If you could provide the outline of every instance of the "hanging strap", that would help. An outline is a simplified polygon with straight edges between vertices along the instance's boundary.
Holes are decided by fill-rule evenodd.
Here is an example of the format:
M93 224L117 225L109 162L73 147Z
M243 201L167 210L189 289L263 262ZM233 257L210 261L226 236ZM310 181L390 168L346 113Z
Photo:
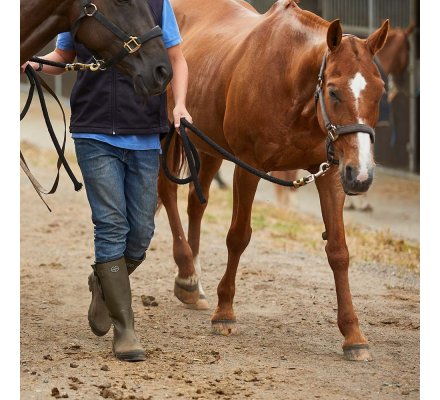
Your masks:
M37 74L30 65L26 65L25 72L30 82L30 88L27 100L23 109L19 116L21 121L26 115L30 107L32 101L35 88L36 87L47 128L58 155L57 166L57 174L53 184L50 190L44 189L31 172L27 164L21 151L20 152L20 163L21 167L30 180L34 188L48 209L51 210L40 194L52 194L56 191L59 181L59 176L61 165L63 165L74 185L74 189L78 191L82 188L82 184L76 179L65 158L64 154L66 142L66 121L65 114L60 101L48 84L41 78ZM61 147L59 143L52 126L44 97L43 88L56 100L62 112L64 125L64 135L62 145Z

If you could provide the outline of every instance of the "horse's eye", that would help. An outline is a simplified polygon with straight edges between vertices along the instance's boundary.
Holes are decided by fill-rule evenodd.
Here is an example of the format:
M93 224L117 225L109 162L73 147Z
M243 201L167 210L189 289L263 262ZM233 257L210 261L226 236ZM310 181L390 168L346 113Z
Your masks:
M335 101L339 101L340 100L338 96L336 91L333 89L329 89L329 95L331 99Z

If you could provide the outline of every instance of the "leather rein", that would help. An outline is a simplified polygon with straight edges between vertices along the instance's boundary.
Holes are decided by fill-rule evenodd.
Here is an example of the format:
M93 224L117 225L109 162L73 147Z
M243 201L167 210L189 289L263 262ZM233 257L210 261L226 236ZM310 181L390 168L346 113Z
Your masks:
M339 136L357 133L359 132L368 134L372 144L375 140L375 132L373 128L366 124L361 124L337 125L332 123L329 118L326 109L322 88L324 77L324 72L326 67L327 53L325 51L323 58L318 77L318 83L315 92L315 109L317 113L317 108L318 100L321 109L321 113L325 127L327 130L326 149L328 162L337 165L339 164L339 160L335 159L333 143L337 140Z
M85 18L90 17L94 18L121 40L123 42L123 46L119 53L107 61L95 58L95 62L88 69L95 71L99 69L104 70L117 63L128 54L132 54L138 51L144 43L163 35L161 28L157 25L147 32L139 36L135 36L128 34L122 30L101 13L98 9L96 5L89 0L80 0L82 8L79 16L74 23L71 30L72 37L75 38L81 23Z

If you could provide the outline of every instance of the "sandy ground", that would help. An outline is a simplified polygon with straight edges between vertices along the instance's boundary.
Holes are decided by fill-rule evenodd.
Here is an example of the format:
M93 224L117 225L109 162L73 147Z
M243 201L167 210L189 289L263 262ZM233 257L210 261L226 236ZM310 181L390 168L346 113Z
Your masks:
M204 272L204 285L212 310L200 312L185 309L173 296L174 263L171 252L171 236L164 210L156 218L156 232L146 262L132 275L133 303L138 334L148 353L147 362L133 364L118 362L111 355L111 333L102 338L95 337L87 326L87 310L90 298L86 281L93 258L93 234L85 191L75 193L64 171L59 191L47 199L54 212L48 213L23 173L21 182L21 399L69 398L74 399L162 399L166 398L203 399L419 399L419 278L417 273L397 266L356 260L351 266L351 287L354 301L364 333L369 339L374 361L355 363L345 361L341 351L342 337L336 325L336 303L333 279L323 251L309 252L297 247L273 247L264 230L256 232L242 259L237 277L236 311L239 331L236 336L227 337L213 336L210 332L210 317L216 302L216 287L224 271L226 259L225 240L228 222L211 219L205 220L202 231L201 259ZM43 140L33 134L46 135L32 118L28 125L22 125L22 140L32 138L28 160L44 185L48 186L53 174L54 164ZM396 182L391 190L377 200L381 207L390 199L388 209L398 208L394 201L408 187L407 180L401 178L401 188ZM154 296L159 306L147 308L142 304L141 295ZM411 214L418 214L417 195L407 205ZM375 216L376 209L360 222L372 229L381 229L364 219ZM215 200L208 209L212 216L216 214ZM221 197L221 191L214 189L212 198ZM186 205L182 199L180 206L183 214ZM402 236L417 240L402 231ZM258 197L260 203L271 201ZM224 171L225 177L229 176L227 166ZM73 170L81 177L76 165Z

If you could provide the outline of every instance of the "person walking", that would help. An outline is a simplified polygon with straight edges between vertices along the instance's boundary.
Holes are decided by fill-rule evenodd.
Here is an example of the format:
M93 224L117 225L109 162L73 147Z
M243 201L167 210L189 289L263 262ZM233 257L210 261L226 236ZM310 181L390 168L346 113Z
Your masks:
M112 67L97 73L80 71L71 94L71 112L70 131L74 140L76 156L82 173L94 225L95 262L88 282L92 297L88 312L89 326L96 336L104 336L113 324L113 353L116 358L125 361L142 361L146 359L146 353L135 332L130 282L129 277L144 260L154 232L154 218L157 200L157 179L159 170L160 134L168 131L166 95L148 97L146 101L134 92L132 79ZM182 41L175 17L169 0L148 0L156 23L162 28L164 42L173 70L171 85L174 101L173 118L177 128L182 117L193 122L185 106L188 77L188 67L180 46ZM92 54L81 44L73 39L69 32L58 34L55 50L41 58L53 61L71 63L77 57L79 62L92 63ZM38 71L55 75L65 71L59 68L30 62L31 66Z

